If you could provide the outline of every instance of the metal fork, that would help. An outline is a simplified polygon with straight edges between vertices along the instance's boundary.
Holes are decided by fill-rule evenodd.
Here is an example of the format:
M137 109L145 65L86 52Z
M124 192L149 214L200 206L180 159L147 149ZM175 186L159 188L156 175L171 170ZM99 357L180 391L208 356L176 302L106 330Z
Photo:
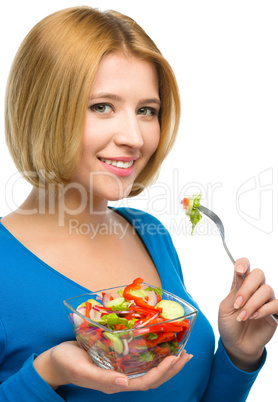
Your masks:
M224 227L222 222L220 218L212 211L205 207L201 205L198 208L200 212L207 216L208 217L215 223L219 230L222 239L223 245L229 257L233 264L234 266L235 262L235 261L230 252L226 244L225 240L225 236ZM277 325L278 323L278 314L277 314L270 315L276 323ZM241 275L244 280L245 276L246 275Z
M222 222L218 216L213 212L205 207L200 205L198 209L201 212L211 219L216 225L218 228L222 239L223 245L227 253L233 264L235 264L235 261L230 252L226 244L225 240L225 236L224 227Z

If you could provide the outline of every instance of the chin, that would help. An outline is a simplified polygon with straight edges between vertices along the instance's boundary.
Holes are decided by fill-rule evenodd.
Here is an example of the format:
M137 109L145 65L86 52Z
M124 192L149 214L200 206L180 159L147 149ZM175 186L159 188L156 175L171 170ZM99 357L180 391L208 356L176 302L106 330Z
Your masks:
M94 192L96 191L91 192L93 196L97 196L98 198L103 199L109 201L113 201L113 202L124 199L125 198L129 195L132 189L133 185L133 183L127 186L119 186L111 185L111 182L109 186L109 184L102 189L97 189L100 191Z
M113 202L121 200L125 198L130 194L131 188L126 191L125 191L120 194L116 194L110 195L107 197L107 201L113 201Z

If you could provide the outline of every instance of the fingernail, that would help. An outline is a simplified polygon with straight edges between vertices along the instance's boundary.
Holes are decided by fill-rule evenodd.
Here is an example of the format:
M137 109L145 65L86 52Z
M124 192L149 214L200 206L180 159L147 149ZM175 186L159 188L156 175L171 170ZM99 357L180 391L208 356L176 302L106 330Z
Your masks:
M115 383L116 385L123 386L127 387L128 385L128 381L127 379L122 377L118 377L117 379L116 377Z
M245 272L245 268L244 265L240 264L239 266L238 264L236 271L239 273L243 274Z
M243 299L242 296L238 296L235 301L234 306L235 309L237 309L241 307L243 303Z
M239 322L244 320L246 318L247 314L248 313L244 310L242 311L241 312L237 317L237 321L239 321Z

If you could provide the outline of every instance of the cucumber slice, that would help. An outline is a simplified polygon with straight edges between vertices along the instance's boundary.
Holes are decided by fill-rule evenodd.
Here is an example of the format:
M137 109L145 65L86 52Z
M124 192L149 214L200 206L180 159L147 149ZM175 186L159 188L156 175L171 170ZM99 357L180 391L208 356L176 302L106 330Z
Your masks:
M129 304L124 297L120 297L116 298L106 303L106 307L110 308L120 306L124 303L126 303L127 307L128 307Z
M104 352L109 353L109 348L100 341L98 341L93 345L96 347L103 350Z
M136 297L140 297L144 298L148 295L147 294L144 290L140 289L142 290L133 289L135 290L130 290L130 294L131 294Z
M184 309L181 304L175 301L169 300L161 300L160 302L156 304L156 307L158 307L162 308L161 318L162 317L166 319L172 319L180 317L184 315Z
M113 349L118 353L121 354L123 351L123 344L119 338L119 337L115 335L108 332L103 332L103 335L112 342Z

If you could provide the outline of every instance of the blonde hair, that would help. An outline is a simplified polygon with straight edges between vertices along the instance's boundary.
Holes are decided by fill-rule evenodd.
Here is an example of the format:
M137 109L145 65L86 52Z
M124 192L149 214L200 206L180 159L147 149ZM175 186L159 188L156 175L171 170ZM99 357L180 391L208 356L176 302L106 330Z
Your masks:
M32 185L39 186L43 182L46 187L50 184L66 184L72 176L80 159L87 103L90 89L102 57L110 52L121 51L152 62L156 69L159 81L159 92L162 104L160 115L161 138L158 148L136 180L129 196L137 195L156 178L160 165L172 147L178 128L180 113L180 100L176 80L171 68L154 43L134 20L113 10L104 12L86 6L71 8L59 11L43 19L31 30L22 43L15 57L8 81L6 96L6 141L17 168Z

